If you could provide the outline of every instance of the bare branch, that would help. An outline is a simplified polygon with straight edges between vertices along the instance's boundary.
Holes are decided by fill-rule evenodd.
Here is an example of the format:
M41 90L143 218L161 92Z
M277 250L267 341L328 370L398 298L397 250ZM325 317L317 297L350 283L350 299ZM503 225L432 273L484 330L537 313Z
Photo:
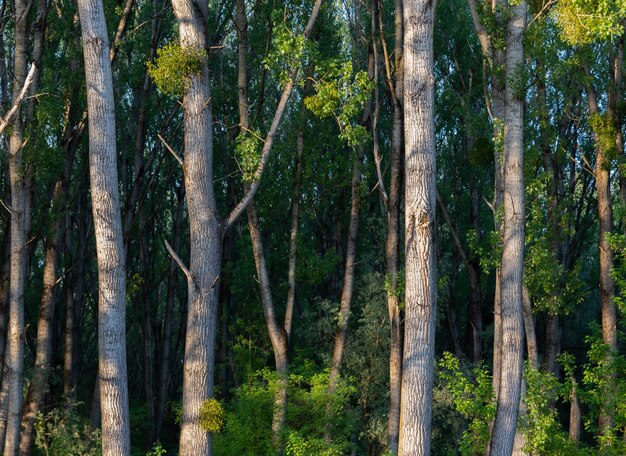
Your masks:
M14 102L13 105L6 115L0 120L0 136L8 126L11 123L21 104L24 99L27 92L34 79L36 67L32 62L31 67L25 80L22 89L17 98Z
M194 283L193 282L192 276L189 270L184 264L180 258L176 253L166 239L165 241L164 239L164 243L168 251L172 258L178 265L186 276L189 283L190 284Z
M161 133L157 133L157 136L162 143L166 148L173 156L179 163L182 167L183 165L183 161L182 159L173 149L165 140L160 134Z

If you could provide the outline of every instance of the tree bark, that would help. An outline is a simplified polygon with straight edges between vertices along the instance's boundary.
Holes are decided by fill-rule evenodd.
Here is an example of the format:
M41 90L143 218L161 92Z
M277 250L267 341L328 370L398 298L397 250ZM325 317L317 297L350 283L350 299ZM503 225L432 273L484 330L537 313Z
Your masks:
M433 26L434 18L434 2L420 0L404 1L403 13L404 21L404 95L405 185L405 241L406 261L405 329L401 392L401 408L398 455L430 455L432 408L432 388L434 365L434 349L437 284L435 243L436 175L434 124Z
M183 99L184 119L184 157L183 168L190 229L190 267L188 273L188 304L183 381L182 418L179 452L181 456L211 455L211 435L201 427L200 414L203 403L213 396L215 331L217 319L218 291L217 283L219 279L222 241L222 230L219 222L213 187L212 155L213 151L212 118L209 87L208 67L205 57L200 73L191 77ZM187 0L173 0L172 5L178 22L181 46L202 49L206 48L205 30L207 25L208 5Z
M7 382L8 390L8 403L5 440L3 454L10 456L18 453L23 401L24 334L24 290L27 258L26 239L26 180L23 156L24 128L22 120L22 110L18 107L9 140L9 169L11 193L10 289L8 335L5 359L7 370L2 383ZM26 80L28 44L28 19L30 4L24 0L15 0L15 44L12 91L13 101L18 98Z
M523 40L527 10L525 2L510 7L506 38L507 42L506 55L506 114L504 130L504 213L503 248L501 267L502 357L499 389L496 414L489 447L489 454L495 455L508 454L512 452L517 425L522 381L524 331L522 294L524 259L524 226L525 220L523 166L523 95L515 91L516 83L522 75L520 70L524 63L524 53Z
M37 414L41 410L45 396L48 390L48 382L50 371L52 367L53 329L56 301L55 290L58 279L58 268L62 245L64 213L52 214L56 219L49 237L45 243L43 290L40 307L40 313L37 331L37 349L35 361L35 368L24 407L24 412L22 422L22 432L20 440L20 454L27 455L32 454L34 443L34 426ZM66 187L64 176L55 184L55 203L52 210L57 211L64 204Z
M100 397L102 418L102 447L104 456L118 456L130 454L130 432L129 425L125 330L126 287L125 282L125 264L116 161L116 141L113 88L108 40L102 1L97 0L79 0L78 5L82 33L87 89L87 99L89 119L89 153L92 206L95 233L99 283L98 328Z

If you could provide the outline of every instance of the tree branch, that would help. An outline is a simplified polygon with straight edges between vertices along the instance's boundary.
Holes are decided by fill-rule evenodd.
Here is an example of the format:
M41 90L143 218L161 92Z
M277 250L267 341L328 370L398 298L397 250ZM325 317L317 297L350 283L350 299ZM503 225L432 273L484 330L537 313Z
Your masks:
M34 63L32 63L28 74L24 82L22 89L17 98L14 102L13 105L6 115L0 120L0 136L4 131L12 121L25 97L28 90L34 79L36 67Z

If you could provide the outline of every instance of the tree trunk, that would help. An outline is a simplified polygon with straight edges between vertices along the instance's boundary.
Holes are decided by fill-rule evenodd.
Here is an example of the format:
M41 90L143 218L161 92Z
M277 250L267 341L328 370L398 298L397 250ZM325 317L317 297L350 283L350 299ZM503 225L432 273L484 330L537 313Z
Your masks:
M213 397L215 332L217 320L218 290L217 283L219 279L222 241L222 231L218 216L213 187L212 155L213 151L212 120L207 62L204 58L200 73L191 77L183 99L184 119L184 159L183 168L190 229L190 267L188 273L188 306L183 381L182 417L179 452L181 456L211 455L211 436L200 424L200 412L204 402ZM188 0L173 0L172 5L178 22L181 46L204 50L206 46L205 30L207 25L208 4L198 4Z
M526 2L511 6L507 29L506 70L506 112L504 138L504 215L503 248L501 267L502 356L496 414L489 447L489 454L495 455L508 454L512 452L517 425L522 381L524 331L522 294L524 257L524 226L525 222L523 164L523 95L516 92L514 81L522 77L520 69L524 63L524 53L523 40L527 13Z
M594 130L594 138L596 150L596 157L595 174L598 210L599 232L599 257L600 293L602 328L602 336L604 342L612 353L617 350L617 317L614 299L615 293L615 284L611 274L614 263L614 255L607 238L613 232L613 214L610 185L610 160L607 156L601 138L601 132ZM613 426L613 412L603 405L598 424L599 433L603 434L605 430ZM587 90L587 96L589 111L592 116L600 116L599 107L595 91L589 83Z
M356 248L359 219L360 200L361 166L364 156L364 149L361 147L358 154L354 161L352 178L350 219L348 231L346 251L346 259L340 305L338 316L338 322L332 354L329 378L329 394L333 394L339 382L344 349L347 341L348 323L350 312L353 291L356 256Z
M18 453L21 424L23 400L24 334L24 290L27 258L26 239L26 201L27 197L26 192L23 153L23 127L21 109L18 108L9 139L9 169L11 193L10 289L8 333L5 361L7 366L7 373L3 377L3 383L8 382L6 434L3 455L12 456ZM31 4L24 0L15 0L15 43L12 92L13 101L17 99L26 80L28 44L28 17Z
M405 239L406 261L405 328L401 394L401 410L398 455L429 455L431 442L432 388L434 365L434 349L437 284L435 240L436 178L434 123L433 28L434 16L433 1L412 0L404 2L404 127L405 149Z
M130 436L128 406L125 315L126 301L125 267L116 160L116 137L112 78L106 25L102 1L96 0L79 0L78 5L82 33L87 89L87 99L89 119L89 154L92 207L95 233L99 283L98 328L100 398L102 418L102 447L104 456L121 456L130 454Z
M24 407L24 414L22 422L22 432L20 442L20 454L25 455L32 454L34 442L34 426L37 414L41 410L48 387L49 374L52 367L53 329L56 301L55 290L58 279L58 268L62 245L64 213L52 214L56 219L49 237L45 243L45 251L43 285L43 290L40 307L40 313L37 331L37 349L35 361L35 368ZM61 177L55 187L55 203L52 210L58 211L63 205L65 200L66 184L65 178Z
M390 349L389 366L390 390L387 435L389 449L394 456L398 454L400 419L402 363L402 320L398 290L399 236L400 205L402 170L402 156L404 144L403 129L403 54L404 35L403 22L403 0L395 0L394 29L395 74L393 78L389 69L386 75L390 86L388 92L392 113L392 127L390 169L390 178L387 203L387 228L385 249L386 259L387 305L390 324ZM378 0L378 19L380 30L379 38L383 48L386 68L390 68L390 60L386 47L382 25L382 4Z
M262 299L264 315L275 358L277 379L277 384L274 399L274 407L272 423L272 438L277 454L282 454L284 449L281 435L286 421L288 368L287 345L286 333L275 317L273 302L271 294L269 277L267 271L257 216L254 205L250 204L247 208L250 234L253 246L253 251Z

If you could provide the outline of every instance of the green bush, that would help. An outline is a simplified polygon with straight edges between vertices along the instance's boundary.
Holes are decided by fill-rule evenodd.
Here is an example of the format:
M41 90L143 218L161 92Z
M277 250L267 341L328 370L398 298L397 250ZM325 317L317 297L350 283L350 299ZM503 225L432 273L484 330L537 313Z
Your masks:
M328 370L316 371L312 364L305 364L304 368L289 375L288 394L287 425L285 430L286 454L290 456L347 455L350 450L350 438L353 433L353 423L348 403L355 389L345 382L340 382L335 394L328 394ZM214 436L215 454L232 454L240 456L256 456L276 453L272 441L272 429L273 400L277 382L275 373L266 368L250 374L247 382L235 391L235 397L227 404L225 422L222 432ZM324 435L328 429L332 429L332 442L327 442Z
M92 428L89 422L66 407L60 407L54 409L46 414L38 413L35 425L36 438L35 443L37 447L43 451L46 456L101 456L102 454L100 430Z

